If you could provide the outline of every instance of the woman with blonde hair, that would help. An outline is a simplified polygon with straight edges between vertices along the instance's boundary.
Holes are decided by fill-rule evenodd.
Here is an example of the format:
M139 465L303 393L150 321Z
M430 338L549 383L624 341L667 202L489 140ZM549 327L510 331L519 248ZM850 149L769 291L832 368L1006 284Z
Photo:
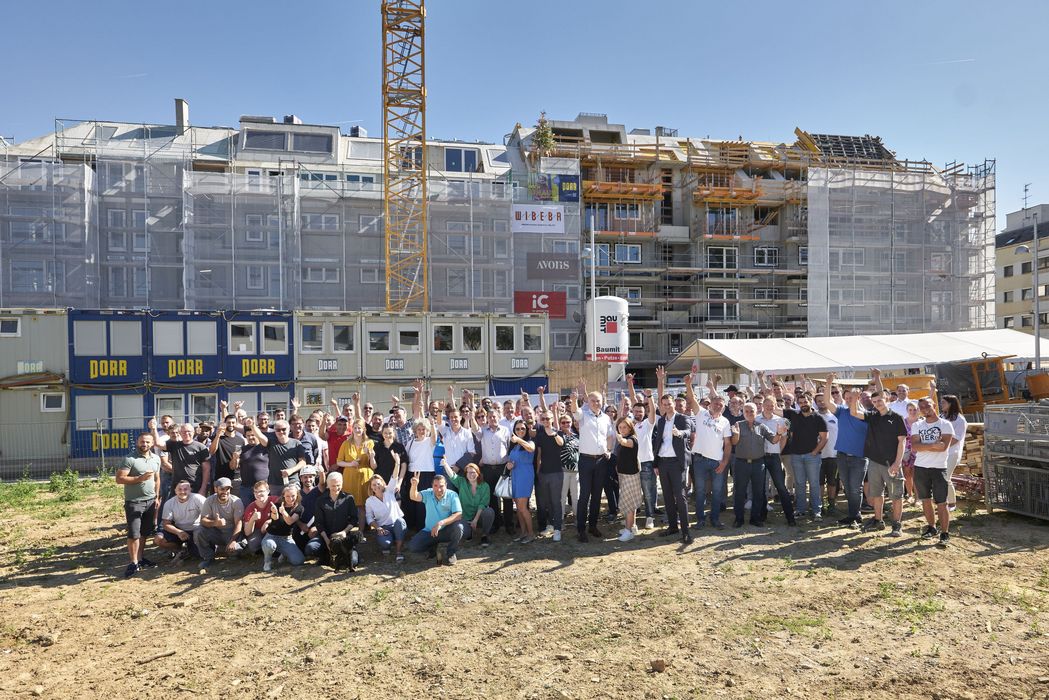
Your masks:
M270 522L268 529L261 542L261 547L264 557L264 565L263 570L269 572L272 568L272 557L276 552L293 566L298 566L304 563L305 557L293 539L293 532L303 513L300 487L294 484L284 486L279 502L271 504L268 515Z
M384 555L389 554L392 544L395 548L397 563L405 561L402 552L406 529L406 525L403 512L398 501L397 495L404 469L398 468L388 484L381 475L376 474L371 477L369 484L371 494L365 503L366 523L375 531L380 550Z
M342 492L351 494L358 505L359 522L363 522L365 517L365 503L370 493L369 482L373 475L375 463L374 450L374 442L366 437L366 422L361 418L353 420L350 437L339 447L336 467L342 470L343 478Z
M620 488L619 506L625 520L625 527L620 531L619 540L625 542L632 540L638 534L635 521L637 509L643 504L643 496L640 479L639 444L632 417L625 416L616 420L616 439L618 447L615 462Z

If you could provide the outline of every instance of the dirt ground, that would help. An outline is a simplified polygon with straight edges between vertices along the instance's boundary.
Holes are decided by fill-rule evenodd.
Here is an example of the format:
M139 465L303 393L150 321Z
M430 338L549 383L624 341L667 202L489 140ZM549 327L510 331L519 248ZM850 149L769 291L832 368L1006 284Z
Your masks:
M828 698L1049 698L1049 524L1008 514L958 511L952 546L944 551L918 541L918 511L909 508L904 537L897 540L823 525L789 529L773 514L770 529L703 531L687 549L648 533L625 545L616 541L512 544L501 534L489 550L465 546L454 569L411 557L400 567L365 544L362 567L352 575L311 566L261 573L261 560L222 561L204 578L190 565L163 565L126 581L121 577L126 561L120 491L111 482L62 488L58 494L24 484L0 488L0 697L157 698L201 697L445 698L731 698L796 696Z

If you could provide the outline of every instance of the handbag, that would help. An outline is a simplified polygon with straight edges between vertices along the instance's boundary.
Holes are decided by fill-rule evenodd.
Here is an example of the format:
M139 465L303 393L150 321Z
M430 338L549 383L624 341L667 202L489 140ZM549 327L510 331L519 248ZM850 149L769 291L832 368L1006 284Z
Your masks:
M504 470L496 484L494 492L496 497L503 498L512 498L512 483L510 473Z

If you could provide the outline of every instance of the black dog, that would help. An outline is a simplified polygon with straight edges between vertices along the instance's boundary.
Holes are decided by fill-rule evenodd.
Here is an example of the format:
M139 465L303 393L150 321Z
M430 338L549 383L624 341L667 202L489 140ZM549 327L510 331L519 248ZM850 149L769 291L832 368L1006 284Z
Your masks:
M350 533L344 537L340 537L332 538L330 548L331 563L336 571L343 569L349 569L352 573L355 569L354 559L353 555L359 542L359 538L357 533Z

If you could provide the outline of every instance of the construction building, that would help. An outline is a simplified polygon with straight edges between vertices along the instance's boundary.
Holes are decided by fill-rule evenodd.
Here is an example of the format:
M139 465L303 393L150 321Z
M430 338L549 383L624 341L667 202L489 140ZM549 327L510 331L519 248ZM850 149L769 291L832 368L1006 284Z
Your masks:
M583 259L593 222L598 292L629 300L631 370L643 373L678 353L694 336L728 338L982 329L993 325L994 163L944 167L899 159L875 137L819 135L796 130L792 141L782 143L683 137L669 127L627 130L599 114L580 114L574 121L544 121L539 141L535 127L516 126L502 144L429 140L428 271L431 312L550 313L550 359L583 359L583 301L589 293L589 258ZM242 117L237 128L191 126L186 103L177 100L174 125L146 125L104 121L57 121L54 133L17 144L0 141L0 307L189 310L383 310L385 290L382 208L382 142L357 129L343 135L337 126L303 124L298 118Z
M1030 333L1034 333L1034 282L1033 277L1034 243L1033 235L1035 219L1037 220L1039 245L1038 255L1040 323L1043 332L1049 326L1049 243L1045 240L1049 232L1049 205L1042 204L1007 214L1006 229L995 237L995 261L997 282L995 307L997 328L1012 328Z

